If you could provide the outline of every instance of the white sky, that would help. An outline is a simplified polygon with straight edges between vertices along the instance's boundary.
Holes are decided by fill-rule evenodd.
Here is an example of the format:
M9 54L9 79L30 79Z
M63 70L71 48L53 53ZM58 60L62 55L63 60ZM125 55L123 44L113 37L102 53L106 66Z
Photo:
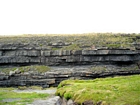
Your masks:
M0 0L0 35L11 34L45 34L50 33L54 34L75 33L80 33L101 32L117 32L136 33L140 33L140 0Z

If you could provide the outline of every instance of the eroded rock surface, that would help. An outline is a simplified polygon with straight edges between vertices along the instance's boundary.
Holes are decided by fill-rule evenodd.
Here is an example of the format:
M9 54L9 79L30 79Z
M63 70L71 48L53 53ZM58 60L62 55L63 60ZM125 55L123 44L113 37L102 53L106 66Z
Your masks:
M0 86L24 86L39 85L44 88L52 86L57 86L62 80L69 79L93 79L98 77L102 77L120 75L139 74L140 64L140 36L135 34L102 34L98 34L82 35L62 36L52 35L40 36L28 35L24 37L0 37L0 67L6 66L4 67L13 66L18 67L22 66L39 65L53 66L51 70L47 72L39 73L34 71L26 72L22 72L18 70L12 71L8 74L4 73L0 71Z
M42 88L47 88L51 86L56 86L62 81L68 79L92 79L97 78L110 76L125 75L140 74L140 69L139 69L137 64L125 65L99 65L95 64L97 65L93 65L77 66L50 66L51 70L48 71L43 73L29 72L14 72L18 70L16 70L9 74L0 73L0 86L27 86L38 85L44 87Z
M28 105L62 105L62 102L60 97L58 96L53 96L51 97L47 98L49 99L43 100L37 100L35 101L31 104Z
M138 62L140 59L140 50L134 50L136 51L128 50L108 50L110 49L103 50L105 49L99 50L61 50L53 50L55 51L49 50L43 50L31 49L33 50L18 49L14 50L0 49L1 50L0 59L0 64L3 65L25 65L38 64L53 65L77 65L94 64L98 62L99 63L116 63L125 62L123 63L132 62L130 63Z

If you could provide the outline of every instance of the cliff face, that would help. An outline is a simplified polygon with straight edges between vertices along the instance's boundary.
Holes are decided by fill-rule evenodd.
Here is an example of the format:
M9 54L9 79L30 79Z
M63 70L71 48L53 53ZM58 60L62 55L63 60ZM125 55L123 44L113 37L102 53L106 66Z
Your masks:
M111 34L107 33L105 34L92 34L70 35L43 35L45 36L30 35L15 37L0 37L0 65L29 65L34 64L53 65L75 65L79 64L80 65L86 64L105 63L135 63L139 61L140 59L140 35L138 34Z
M27 86L38 85L44 87L44 88L52 86L56 86L62 81L68 79L85 79L85 80L89 79L93 79L102 77L106 77L111 76L111 77L121 75L127 75L140 74L140 70L137 66L136 64L132 64L127 66L123 66L111 65L107 64L109 65L95 65L77 66L59 66L51 67L51 70L48 71L43 73L39 73L33 70L29 70L28 72L23 72L19 69L18 68L13 71L10 71L8 74L0 72L0 86Z
M42 73L29 72L23 73L19 70L13 72L13 71L8 74L2 73L0 70L0 86L12 86L35 85L40 85L45 87L52 86L57 86L62 80L69 79L91 79L99 77L112 76L117 75L140 74L140 49L139 44L140 46L139 39L140 39L139 35L133 36L132 35L124 36L126 35L116 36L105 37L108 38L112 38L111 40L109 39L99 40L104 37L102 35L98 37L90 36L69 36L57 37L59 36L45 37L46 36L41 37L11 38L10 39L4 38L0 38L0 67L12 66L16 66L37 65L43 65L54 66L61 69L52 69L48 72ZM85 65L90 67L84 67ZM65 68L60 68L62 66Z
M3 65L28 65L35 64L54 65L75 65L77 64L82 65L86 64L105 63L125 63L135 63L139 61L140 59L140 50L136 50L134 51L127 49L106 49L88 50L49 50L45 50L40 48L30 49L17 49L14 47L7 46L9 47L0 48L0 64Z

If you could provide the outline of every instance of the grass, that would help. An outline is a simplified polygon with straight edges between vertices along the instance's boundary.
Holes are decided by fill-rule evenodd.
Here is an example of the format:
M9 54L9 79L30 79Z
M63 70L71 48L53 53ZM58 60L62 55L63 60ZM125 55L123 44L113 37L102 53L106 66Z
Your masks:
M57 48L53 47L55 48L50 49L54 51L55 50L59 50L61 48Z
M5 73L8 74L9 74L10 71L13 71L18 70L22 73L30 71L35 71L39 73L43 73L48 71L49 70L51 69L47 66L41 65L32 65L30 66L17 67L13 67L5 68L0 67L0 71Z
M62 50L81 50L81 49L78 44L73 44L62 48Z
M108 69L106 67L102 66L94 66L96 67L92 67L91 70L94 71L106 71Z
M139 67L138 66L134 66L134 67L129 68L131 67L124 67L120 69L126 71L133 70L139 70Z
M46 94L40 93L18 93L11 91L15 89L16 88L0 88L0 105L17 105L18 104L23 105L27 105L25 104L30 103L37 99L44 99L48 97L49 95L45 93ZM20 100L16 100L11 102L3 102L5 101L2 101L6 99L18 99Z
M60 83L57 90L56 95L58 95L67 99L72 99L80 105L83 102L87 100L91 100L95 103L101 101L105 104L102 105L140 105L140 75L135 75L131 76L126 76L111 78L103 78L91 80L66 80Z
M107 47L112 48L120 48L121 46L121 44L107 44Z
M42 87L40 86L29 86L31 87L23 86L18 86L18 89L21 90L25 90L29 89L34 90L42 90Z
M107 71L114 70L125 71L138 70L139 70L139 69L138 65L127 66L121 67L123 66L113 67L112 68L109 66L103 66L99 65L101 66L95 66L91 67L91 71ZM118 67L119 67L119 68L118 69Z

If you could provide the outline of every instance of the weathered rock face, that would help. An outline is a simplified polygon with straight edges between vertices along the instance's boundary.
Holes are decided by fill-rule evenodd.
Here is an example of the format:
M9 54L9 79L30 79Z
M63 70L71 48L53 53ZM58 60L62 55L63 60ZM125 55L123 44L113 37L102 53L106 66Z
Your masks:
M140 72L139 68L135 69L131 69L131 65L138 65L136 66L140 68L140 49L133 50L127 49L111 49L103 48L91 50L56 50L49 49L48 47L43 47L19 44L1 44L0 47L0 66L8 66L10 65L15 66L32 65L34 64L39 65L58 66L55 68L59 68L61 66L69 67L71 68L59 69L52 69L52 70L42 74L35 73L29 72L25 72L23 73L17 70L18 71L12 71L8 74L5 74L0 72L0 86L24 86L39 85L43 87L56 86L62 81L68 79L91 79L99 77L111 76L118 75L139 74ZM80 67L86 66L84 65L89 65L94 67L95 68L97 68L93 66L100 65L104 65L104 67L99 70L93 70L90 68L84 68L80 69ZM56 43L54 43L50 45L57 47L64 46L66 46L70 44L61 43L54 44ZM130 70L125 70L120 67L123 66L130 66ZM116 67L114 68L110 67L109 66L107 70L106 68L107 65L111 65ZM78 68L72 66L76 66L79 65Z
M0 74L0 86L27 86L38 85L44 87L42 88L46 88L52 86L57 86L61 81L69 79L92 79L102 77L112 76L121 75L140 74L140 70L136 64L132 64L134 65L123 66L109 65L95 65L77 66L64 66L60 67L60 66L51 67L51 70L44 73L28 72L21 72L17 70L13 71L12 70L9 74L1 73Z
M4 46L0 46L0 65L28 65L35 64L54 65L77 65L75 64L82 65L86 64L103 63L108 63L106 62L113 63L123 63L128 62L135 63L139 61L140 61L140 50L121 49L105 49L87 50L48 50L41 47L34 47L30 48L22 47L22 50L20 47L9 45L2 45Z

